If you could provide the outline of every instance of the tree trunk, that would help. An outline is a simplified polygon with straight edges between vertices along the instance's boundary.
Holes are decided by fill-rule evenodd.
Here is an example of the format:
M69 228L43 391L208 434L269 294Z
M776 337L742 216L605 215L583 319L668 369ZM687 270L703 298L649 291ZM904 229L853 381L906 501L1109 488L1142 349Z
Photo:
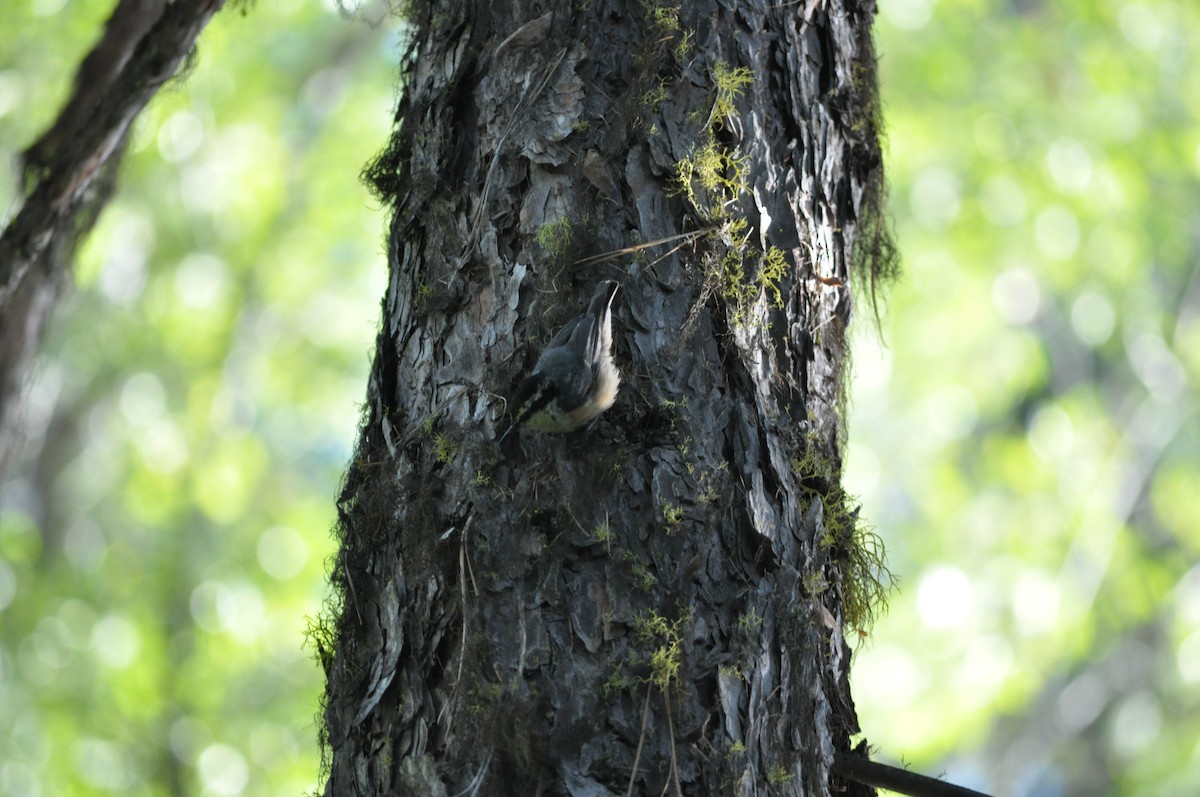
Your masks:
M882 592L879 554L840 487L843 391L852 268L874 279L893 267L879 215L882 191L870 3L828 2L615 0L525 5L413 0L413 33L395 135L366 176L393 210L389 240L390 278L360 437L339 504L341 545L332 576L336 597L329 625L314 630L328 673L325 715L329 795L870 794L831 770L858 727L847 679L850 657L843 633L863 627ZM582 309L600 279L620 280L613 331L624 384L616 405L587 428L561 437L523 431L496 445L506 401L555 329Z

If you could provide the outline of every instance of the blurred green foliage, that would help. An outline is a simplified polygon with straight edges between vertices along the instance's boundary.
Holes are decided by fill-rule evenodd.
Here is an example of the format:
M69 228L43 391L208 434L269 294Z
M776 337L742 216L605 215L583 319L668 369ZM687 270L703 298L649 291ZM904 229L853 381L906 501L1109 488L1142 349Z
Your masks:
M863 496L866 516L883 536L902 588L857 654L851 679L866 737L883 754L996 795L1200 794L1200 429L1196 417L1200 363L1200 97L1200 5L1191 2L890 0L881 3L877 34L889 142L887 164L905 277L892 294L881 341L864 323L857 333L848 489Z
M354 438L385 279L381 214L358 181L358 171L387 137L393 105L396 27L343 18L318 2L284 1L222 11L202 35L195 70L163 91L138 121L117 196L82 250L76 285L60 308L33 380L28 451L0 499L0 794L300 795L318 782L315 715L323 677L303 644L304 619L320 611L337 484ZM15 157L57 114L79 61L101 30L113 0L23 0L7 5L0 37L0 202L12 212L18 187Z
M999 794L1198 794L1200 789L1200 504L1196 382L1200 374L1200 95L1196 90L1200 7L1176 2L886 0L878 25L892 201L907 276L892 292L882 345L867 322L858 324L849 485L884 538L902 587L855 657L852 683L866 737L884 754ZM299 794L316 783L318 668L300 648L303 629L322 601L336 483L351 446L383 287L382 218L357 180L358 169L384 141L393 104L394 30L342 19L319 3L286 0L221 12L203 36L195 72L157 98L139 123L118 194L82 253L77 286L61 308L32 387L29 453L0 496L0 794ZM11 211L18 190L12 157L51 121L112 0L19 0L0 30L0 202Z

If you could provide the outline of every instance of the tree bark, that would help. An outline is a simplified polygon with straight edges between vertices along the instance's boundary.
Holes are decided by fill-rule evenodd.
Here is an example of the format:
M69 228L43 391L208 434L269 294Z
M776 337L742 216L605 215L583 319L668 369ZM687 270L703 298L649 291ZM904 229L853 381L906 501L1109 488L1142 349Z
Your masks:
M395 134L366 176L393 211L389 240L390 277L358 445L342 491L331 624L315 632L328 675L325 712L328 795L867 794L832 771L835 754L848 752L858 727L847 679L850 657L844 634L865 624L886 572L839 484L851 277L886 276L893 264L880 215L882 188L870 3L848 2L605 0L519 4L416 0ZM616 405L585 430L558 437L524 431L497 447L506 397L556 329L582 308L600 279L620 280L614 332L624 383Z

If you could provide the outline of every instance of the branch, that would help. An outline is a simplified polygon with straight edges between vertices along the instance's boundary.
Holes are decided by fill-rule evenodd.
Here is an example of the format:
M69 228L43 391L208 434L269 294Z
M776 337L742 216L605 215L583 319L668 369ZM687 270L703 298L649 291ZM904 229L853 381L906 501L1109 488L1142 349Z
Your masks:
M72 95L54 127L25 154L27 179L36 181L17 215L0 236L0 312L5 308L15 291L54 241L77 234L76 220L86 197L114 153L118 153L133 120L163 83L175 75L192 49L196 37L225 0L178 0L167 4L153 26L131 20L156 4L137 0L120 0L103 37L82 64ZM138 35L136 41L118 39ZM88 74L88 68L99 70L97 74Z
M843 778L869 786L886 789L913 797L989 797L983 793L899 768L871 761L863 755L837 752L834 759L834 771Z

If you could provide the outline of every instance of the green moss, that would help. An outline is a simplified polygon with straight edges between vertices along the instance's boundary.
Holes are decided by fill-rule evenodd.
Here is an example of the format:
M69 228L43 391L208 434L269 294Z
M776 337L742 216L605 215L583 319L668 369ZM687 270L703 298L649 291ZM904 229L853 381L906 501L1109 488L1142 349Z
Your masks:
M637 587L644 592L652 592L658 583L657 578L647 565L641 561L635 560L632 564L631 568L635 581Z
M337 637L336 619L341 613L340 607L326 606L316 618L309 616L305 618L306 624L303 634L305 647L311 647L313 659L321 665L323 672L328 674L332 666Z
M690 157L681 160L676 164L677 174L675 192L683 195L702 215L706 221L717 221L723 218L727 207L735 201L746 185L747 166L744 157L709 136L695 149Z
M744 88L753 83L753 75L747 67L730 68L728 64L722 61L717 61L713 66L711 72L716 92L716 96L712 110L713 124L723 126L728 119L735 111L734 102L742 93Z
M646 110L657 112L662 104L668 97L667 85L665 80L661 79L654 85L642 94L641 103Z
M641 4L647 20L656 32L663 33L677 32L680 28L680 5L660 0L642 0Z
M682 65L686 62L694 46L694 34L691 30L683 31L681 38L676 44L673 53L676 62Z
M740 629L744 632L755 632L762 627L763 619L753 607L748 612L740 617L738 623Z
M457 453L457 448L444 433L439 432L434 437L434 454L438 463L447 464L452 460Z
M571 222L569 218L563 217L540 226L536 234L536 241L549 260L557 262L566 258L570 250L574 236Z
M650 665L651 673L647 680L665 690L678 680L682 662L682 629L691 617L684 615L672 622L656 612L652 610L646 613L634 616L634 638L641 643L650 642L653 646L650 656Z
M840 486L840 474L834 464L818 453L819 441L809 439L803 443L809 453L792 464L802 481L806 497L822 501L824 532L817 544L838 566L841 581L845 631L862 634L869 631L877 615L886 610L888 593L896 581L886 563L886 552L881 538L861 519L858 501ZM806 573L803 584L808 595L819 595L829 587L829 577L823 569Z
M602 691L606 699L611 697L617 693L623 692L631 686L631 680L626 672L625 665L623 661L618 660L613 670L602 686Z

